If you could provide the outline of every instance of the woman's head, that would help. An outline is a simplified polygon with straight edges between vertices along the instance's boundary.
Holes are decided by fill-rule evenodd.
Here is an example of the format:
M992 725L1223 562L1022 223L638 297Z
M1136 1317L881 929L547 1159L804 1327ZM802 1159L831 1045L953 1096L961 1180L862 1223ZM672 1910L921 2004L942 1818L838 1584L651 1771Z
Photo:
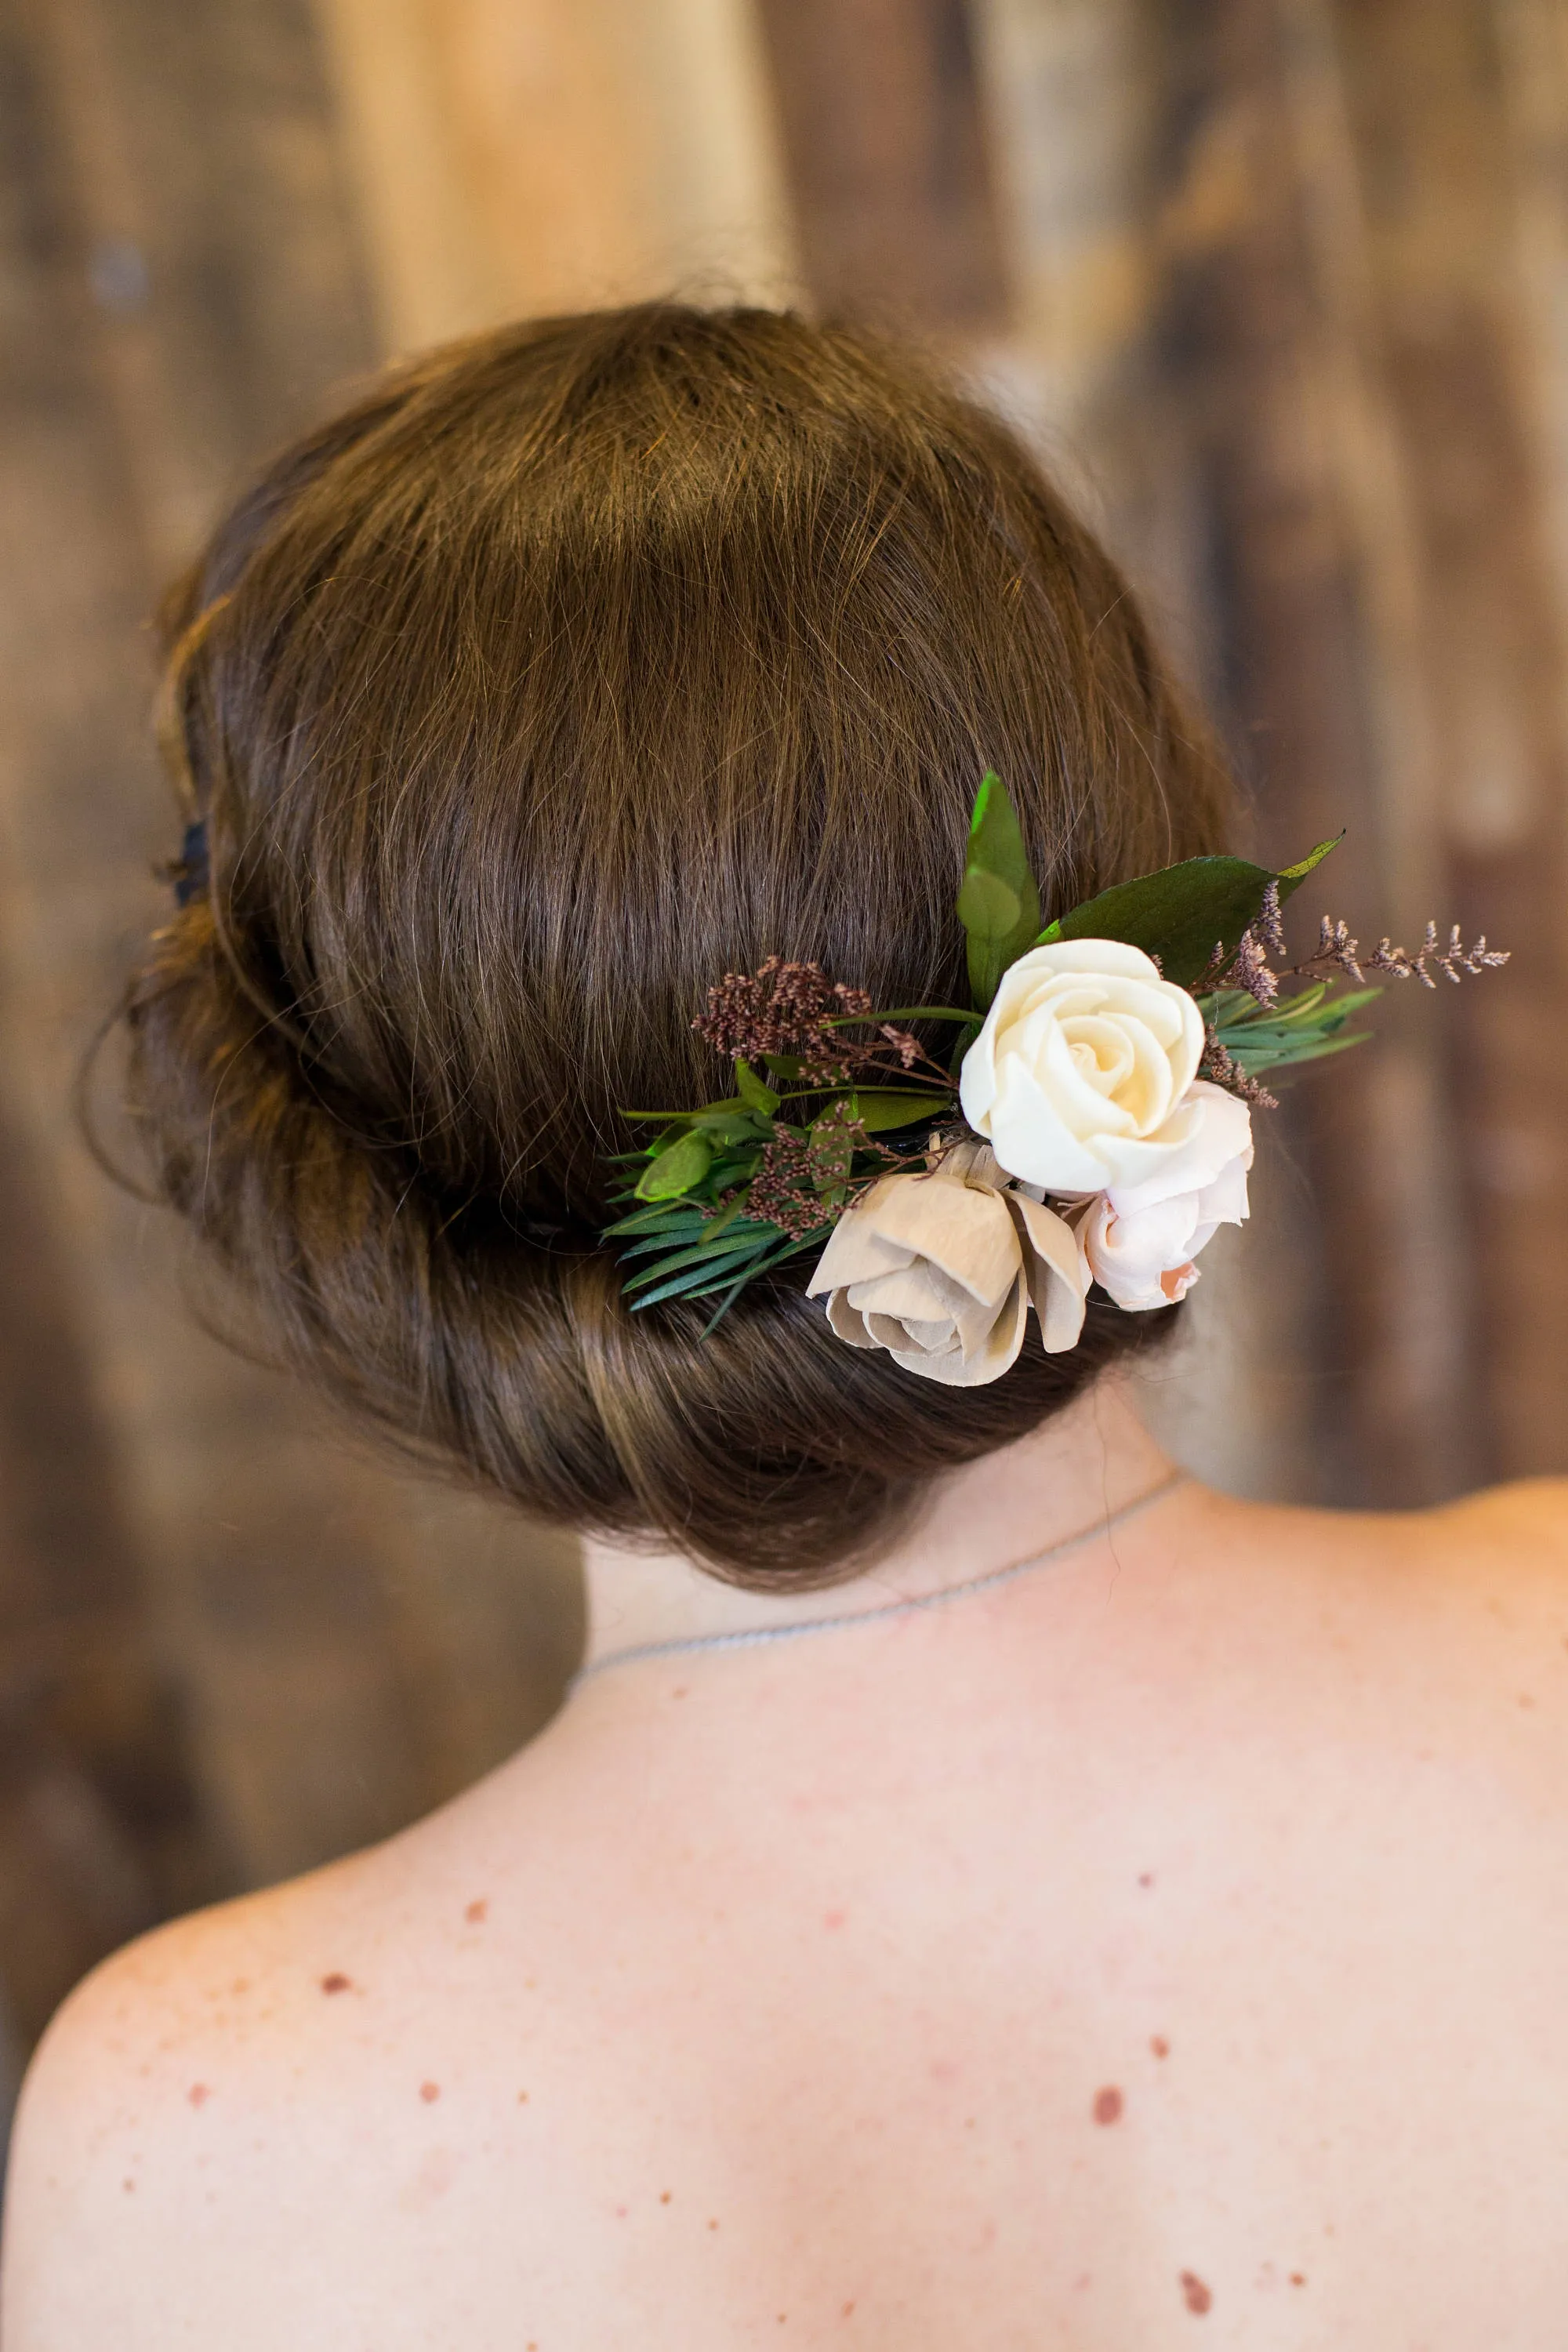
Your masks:
M773 955L812 961L884 1003L952 1001L964 969L953 904L975 783L994 765L1011 788L1049 908L1221 842L1225 778L1173 694L1122 581L1005 429L908 358L858 334L773 313L653 307L518 327L432 354L285 456L229 519L170 604L169 745L207 834L209 877L158 940L129 997L132 1101L165 1192L251 1292L288 1358L410 1445L444 1455L537 1514L609 1533L657 1535L748 1583L828 1581L886 1540L930 1476L1018 1438L1164 1320L1093 1306L1079 1349L1049 1358L1032 1341L1005 1380L971 1391L936 1388L832 1336L797 1267L752 1286L705 1340L707 1308L673 1302L632 1315L597 1236L631 1108L690 1107L723 1089L724 1070L690 1026L713 980Z

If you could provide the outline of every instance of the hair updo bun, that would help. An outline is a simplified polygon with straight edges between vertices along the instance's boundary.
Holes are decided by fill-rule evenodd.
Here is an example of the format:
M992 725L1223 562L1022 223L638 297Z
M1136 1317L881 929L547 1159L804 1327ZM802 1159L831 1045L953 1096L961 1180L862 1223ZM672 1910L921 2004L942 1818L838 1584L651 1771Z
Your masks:
M393 376L273 466L170 601L166 735L180 780L206 826L207 864L129 991L131 1099L163 1192L241 1281L290 1361L411 1447L437 1453L550 1520L685 1547L731 1580L757 1586L831 1582L883 1544L929 1478L1018 1438L1170 1319L1093 1304L1078 1349L1047 1358L1032 1337L1006 1378L967 1391L924 1382L834 1338L798 1267L752 1286L706 1340L707 1307L676 1301L632 1315L597 1230L607 1215L605 1156L629 1148L623 1107L692 1106L722 1091L724 1070L690 1026L712 981L780 953L898 1003L952 1002L965 982L954 902L975 784L994 765L1015 797L1048 909L1222 841L1228 793L1221 767L1176 698L1123 581L1003 425L879 341L786 314L657 306L520 326L438 352Z

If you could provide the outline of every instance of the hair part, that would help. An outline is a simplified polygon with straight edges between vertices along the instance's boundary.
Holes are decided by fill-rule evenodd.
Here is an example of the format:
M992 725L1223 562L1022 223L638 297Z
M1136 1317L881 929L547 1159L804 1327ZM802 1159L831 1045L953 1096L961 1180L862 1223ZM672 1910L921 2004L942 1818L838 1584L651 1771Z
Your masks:
M126 997L130 1101L160 1188L254 1300L282 1356L407 1448L445 1460L548 1520L685 1549L731 1581L762 1587L834 1582L886 1546L933 1476L1017 1439L1173 1319L1092 1304L1077 1349L1047 1357L1035 1332L1005 1380L973 1391L929 1384L834 1339L796 1270L752 1285L706 1338L706 1308L675 1300L634 1315L599 1239L628 1108L693 1106L721 1089L723 1066L691 1027L712 982L780 953L896 1003L950 1002L965 982L955 899L975 783L994 765L1011 789L1049 910L1152 867L1222 846L1230 802L1225 770L1169 680L1126 583L1008 429L900 349L785 313L656 305L507 328L401 369L271 467L167 601L163 740L185 803L207 825L206 884L157 936Z

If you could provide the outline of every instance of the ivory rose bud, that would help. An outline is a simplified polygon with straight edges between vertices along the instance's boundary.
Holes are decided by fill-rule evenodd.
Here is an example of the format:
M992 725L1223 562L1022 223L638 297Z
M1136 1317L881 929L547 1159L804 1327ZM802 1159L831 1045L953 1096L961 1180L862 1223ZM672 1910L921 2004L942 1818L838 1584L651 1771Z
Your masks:
M1055 1194L1085 1194L1147 1181L1188 1141L1192 1123L1184 1107L1203 1051L1205 1024L1188 992L1163 980L1150 956L1121 941L1089 939L1043 944L1023 954L1005 973L981 1031L963 1061L959 1096L970 1127L990 1141L1005 1173Z
M952 1385L980 1385L999 1378L1019 1356L1031 1303L1039 1318L1046 1349L1055 1352L1072 1348L1081 1329L1089 1276L1079 1244L1066 1222L1043 1204L1010 1190L992 1151L981 1143L957 1145L930 1174L895 1173L881 1179L838 1221L812 1277L807 1295L828 1294L827 1316L834 1331L852 1347L888 1349L897 1363L913 1373Z
M1135 1312L1161 1307L1181 1299L1199 1276L1194 1260L1222 1223L1241 1223L1248 1215L1247 1174L1253 1159L1250 1113L1246 1104L1208 1082L1197 1081L1184 1098L1190 1128L1185 1140L1152 1176L1135 1185L1113 1187L1090 1201L1076 1225L1089 1271L1120 1307Z

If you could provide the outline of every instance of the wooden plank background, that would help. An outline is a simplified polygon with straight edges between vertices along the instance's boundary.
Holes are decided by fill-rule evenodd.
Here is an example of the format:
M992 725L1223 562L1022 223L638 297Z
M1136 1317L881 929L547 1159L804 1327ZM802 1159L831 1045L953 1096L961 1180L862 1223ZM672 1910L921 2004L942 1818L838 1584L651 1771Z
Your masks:
M1149 1400L1194 1463L1235 1488L1344 1502L1417 1503L1489 1476L1568 1466L1561 1337L1568 1305L1568 977L1561 918L1568 782L1568 22L1558 0L0 0L0 2070L13 2069L56 1999L99 1952L169 1910L308 1865L416 1814L528 1736L555 1704L581 1633L572 1550L481 1502L423 1487L317 1423L285 1383L219 1350L187 1313L178 1236L102 1181L72 1132L71 1073L157 895L172 817L145 745L150 603L250 465L384 355L510 315L675 289L803 302L900 322L931 338L1022 422L1110 536L1228 734L1260 848L1283 856L1349 826L1325 889L1364 934L1455 917L1516 949L1507 975L1426 1003L1386 999L1379 1045L1282 1113L1258 1181L1255 1226L1207 1260L1192 1339Z

